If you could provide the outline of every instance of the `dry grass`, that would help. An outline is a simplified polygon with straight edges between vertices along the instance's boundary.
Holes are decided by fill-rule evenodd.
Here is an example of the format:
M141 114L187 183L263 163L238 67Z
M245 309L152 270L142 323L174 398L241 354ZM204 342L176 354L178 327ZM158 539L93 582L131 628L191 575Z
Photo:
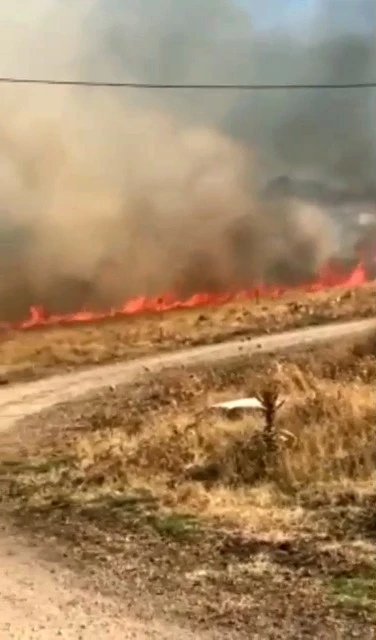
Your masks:
M3 380L14 381L32 379L60 371L132 358L155 352L183 348L188 346L214 343L237 337L249 337L268 332L274 332L326 322L374 316L376 296L376 285L370 284L360 288L349 290L339 289L313 294L290 294L276 300L266 300L232 303L222 307L128 318L99 324L40 329L22 333L4 333L0 346Z
M131 575L133 597L147 589L169 614L191 616L204 623L233 629L237 636L269 638L354 637L372 638L376 613L373 576L376 566L376 335L359 342L349 342L270 357L239 358L221 367L170 371L130 388L121 388L45 415L42 423L36 418L2 440L1 472L3 509L24 525L56 539L69 540L72 557L99 571L108 588L125 591ZM257 393L264 402L264 411L248 416L222 417L207 408L211 402L249 393ZM275 411L279 397L287 400Z

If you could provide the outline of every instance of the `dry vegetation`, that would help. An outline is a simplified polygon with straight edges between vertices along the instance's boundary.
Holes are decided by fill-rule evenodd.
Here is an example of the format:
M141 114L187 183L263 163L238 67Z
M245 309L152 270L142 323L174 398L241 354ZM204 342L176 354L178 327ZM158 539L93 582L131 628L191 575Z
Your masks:
M156 352L218 342L233 338L250 337L267 332L273 332L327 322L373 316L376 302L376 285L371 284L355 289L335 289L314 294L292 293L276 300L265 300L233 303L221 307L129 318L98 324L90 324L34 330L22 333L3 333L0 349L0 356L2 368L2 382L34 379L59 371L68 371L76 368L128 359Z
M106 588L128 597L143 611L143 593L151 593L161 612L189 618L202 626L220 625L222 636L227 629L237 638L312 638L373 638L376 618L376 563L376 335L366 339L270 357L238 358L221 367L169 370L156 379L101 394L25 423L15 432L2 435L1 477L3 511L36 534L69 545L69 556L89 570ZM264 410L250 415L221 416L208 409L210 402L256 392L264 403Z

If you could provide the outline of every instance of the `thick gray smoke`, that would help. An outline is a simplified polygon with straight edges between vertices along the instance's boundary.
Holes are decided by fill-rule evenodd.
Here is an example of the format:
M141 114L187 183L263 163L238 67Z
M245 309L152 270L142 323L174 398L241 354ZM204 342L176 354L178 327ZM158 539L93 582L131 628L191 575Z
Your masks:
M291 2L290 28L277 28L275 23L280 23L289 6L288 0L248 1L249 13L244 12L233 0L183 0L178 3L171 0L161 0L152 4L147 0L132 3L133 9L132 20L127 11L114 8L120 4L113 0L111 12L107 3L93 15L93 29L100 24L108 55L101 59L101 49L94 59L94 70L101 68L102 73L120 77L124 74L124 67L135 77L154 82L272 83L325 84L358 83L376 80L376 3L372 0L301 0L300 6L312 7L310 20L299 23L299 3ZM242 142L246 141L261 153L265 166L273 171L294 172L341 183L350 189L367 190L376 183L376 89L345 90L312 90L245 93L220 93L210 94L177 92L158 96L163 103L188 118L216 125Z
M247 286L272 277L291 281L312 276L333 250L330 222L319 208L299 202L262 202L257 191L264 175L281 170L340 178L352 187L367 190L374 180L375 154L375 129L372 125L373 94L256 94L182 92L138 92L2 85L0 107L1 270L0 303L2 317L20 317L32 303L43 304L51 311L69 311L79 307L117 305L128 296L172 290L183 296L202 289L218 290ZM261 36L247 13L230 0L160 0L152 3L145 0L84 0L79 3L35 0L31 17L24 2L2 10L1 75L165 82L295 82L360 81L371 75L375 46L364 32L351 31L343 15L346 1L341 3L343 24L337 33L322 31L331 18L321 13L302 41L278 31ZM365 10L372 5L368 0L358 0Z

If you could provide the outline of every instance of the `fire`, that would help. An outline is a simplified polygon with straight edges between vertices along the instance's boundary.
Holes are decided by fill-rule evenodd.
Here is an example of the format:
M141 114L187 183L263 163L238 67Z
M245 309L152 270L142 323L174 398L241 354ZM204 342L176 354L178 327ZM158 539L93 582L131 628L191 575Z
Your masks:
M180 300L171 294L164 295L150 299L140 296L127 301L119 308L113 309L103 312L95 312L82 310L72 314L60 315L49 314L45 309L37 306L31 306L28 318L16 323L0 323L0 329L26 330L32 328L95 322L140 314L165 312L176 310L191 309L208 306L217 306L236 301L247 300L258 300L262 298L276 298L293 291L310 293L339 286L346 287L355 287L363 284L368 280L364 263L360 262L350 273L345 273L330 263L325 266L316 281L292 288L288 287L259 286L248 290L220 294L198 293L185 300Z

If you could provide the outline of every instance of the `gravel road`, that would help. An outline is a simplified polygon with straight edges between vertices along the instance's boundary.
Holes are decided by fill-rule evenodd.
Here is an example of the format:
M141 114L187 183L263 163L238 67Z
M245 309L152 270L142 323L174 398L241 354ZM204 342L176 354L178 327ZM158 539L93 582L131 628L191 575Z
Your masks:
M0 531L0 564L1 568L0 595L0 640L16 639L21 640L64 638L71 640L88 639L96 635L102 639L143 640L156 638L164 640L199 638L196 633L169 627L158 622L142 623L133 619L113 602L99 594L79 587L73 575L59 565L55 567L41 558L37 550L22 540L17 540L5 526ZM321 326L243 341L200 347L136 361L104 366L29 383L15 385L0 390L0 430L9 429L19 419L61 403L72 401L82 395L107 386L134 381L147 370L155 373L170 366L208 363L228 359L241 353L250 355L255 352L271 352L305 344L314 344L348 336L359 335L376 328L376 320L366 320L325 326Z

